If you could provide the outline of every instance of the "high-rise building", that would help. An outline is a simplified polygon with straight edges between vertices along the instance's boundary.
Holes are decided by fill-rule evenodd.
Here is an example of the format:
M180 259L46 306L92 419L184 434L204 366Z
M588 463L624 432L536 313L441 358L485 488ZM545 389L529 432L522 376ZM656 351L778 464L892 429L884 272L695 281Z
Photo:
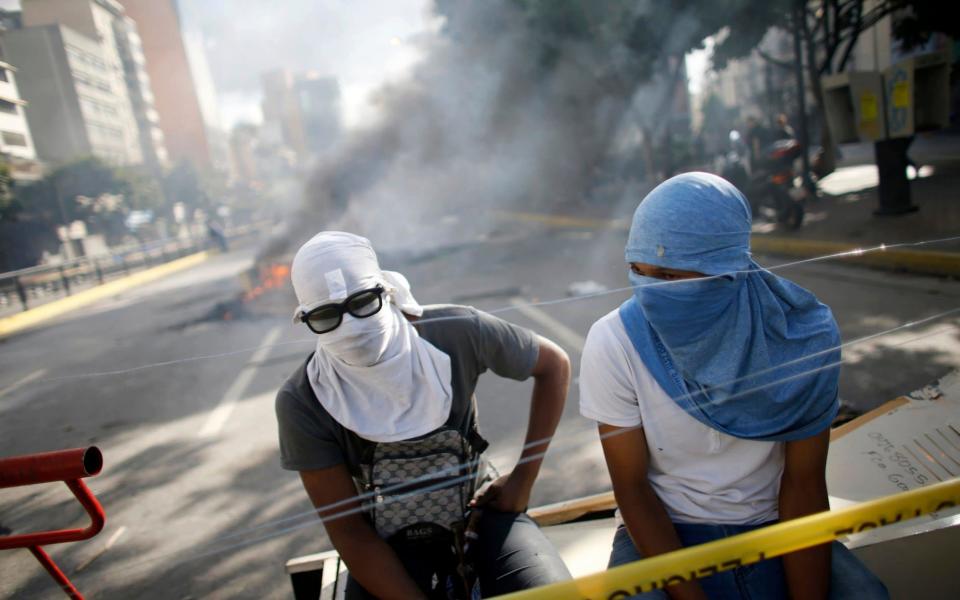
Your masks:
M149 76L147 72L145 56L135 22L129 16L114 21L115 34L123 65L130 99L140 135L140 142L144 164L158 171L169 166L169 159L162 130L159 125L159 115L156 110Z
M102 63L93 65L99 72L99 76L108 88L103 90L114 97L109 117L99 109L96 98L81 98L81 105L89 108L90 114L84 116L89 120L105 120L105 125L116 131L119 138L116 142L124 146L123 164L139 164L143 162L141 132L131 99L131 89L137 91L141 84L128 78L120 52L128 43L126 32L129 27L121 5L114 0L21 0L23 26L27 29L51 25L60 25L86 37L100 48L96 59ZM154 143L147 131L146 142ZM77 55L81 60L85 55L81 53Z
M302 163L326 152L339 136L341 128L340 93L339 84L335 78L309 74L296 76L284 68L264 73L261 77L263 93L262 110L266 131L279 132L280 142L295 152Z
M83 156L94 155L110 163L119 165L140 163L141 157L136 126L129 118L129 100L117 94L116 72L102 52L102 44L63 25L47 25L2 32L3 53L7 60L19 68L18 88L26 102L25 112L38 157L42 160L55 163L68 161Z
M229 144L229 135L222 126L216 89L206 53L206 41L202 33L197 28L188 28L181 32L201 113L206 129L211 163L214 169L222 173L229 173L232 168Z
M319 76L315 74L308 74L297 79L294 86L300 112L306 150L315 157L326 153L339 137L341 132L341 96L339 84L336 78Z
M182 36L180 19L175 0L120 0L128 15L136 21L159 119L159 126L163 132L167 151L172 162L187 160L200 169L209 168L212 163L209 137L191 67L190 59Z
M269 129L280 133L280 141L299 156L306 154L306 142L303 129L302 117L297 96L294 91L294 75L287 69L277 69L263 73L261 77L263 96L261 107L265 126Z
M237 124L230 135L230 147L233 166L232 170L235 175L235 180L241 184L253 187L260 185L261 179L256 155L259 133L255 126L248 124Z

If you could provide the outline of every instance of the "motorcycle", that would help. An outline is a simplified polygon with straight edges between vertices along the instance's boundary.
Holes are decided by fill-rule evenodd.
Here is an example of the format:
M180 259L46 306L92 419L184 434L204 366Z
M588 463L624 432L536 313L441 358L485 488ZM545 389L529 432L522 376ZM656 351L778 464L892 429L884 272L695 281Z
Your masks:
M765 147L752 170L748 164L746 147L737 131L732 131L730 135L731 149L727 154L720 174L743 192L749 200L754 218L766 218L776 222L791 230L801 227L805 213L804 204L807 194L800 177L794 172L794 163L804 150L796 139L779 140Z

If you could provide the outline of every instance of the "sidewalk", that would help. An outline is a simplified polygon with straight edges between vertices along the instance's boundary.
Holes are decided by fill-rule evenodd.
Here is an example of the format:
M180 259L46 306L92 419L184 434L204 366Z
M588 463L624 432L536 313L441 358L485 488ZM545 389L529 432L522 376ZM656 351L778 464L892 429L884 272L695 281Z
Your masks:
M210 255L206 250L191 255L84 290L72 295L43 304L34 308L5 317L0 318L0 340L16 333L30 329L54 318L103 299L108 298L177 272L197 265L207 260Z
M757 251L808 257L852 250L933 241L960 236L960 138L939 138L936 145L930 143L918 145L919 152L910 152L919 167L919 176L911 181L912 201L920 209L914 213L892 217L879 217L872 214L877 207L877 170L874 164L850 164L852 155L863 154L863 159L872 160L872 154L860 152L863 148L844 149L844 161L838 170L819 183L823 196L807 203L805 221L800 229L792 232L761 225L755 228L753 246ZM936 275L960 276L960 240L899 247L852 257L850 261L877 267ZM937 152L928 151L932 146Z
M919 177L911 181L912 200L920 209L915 213L894 217L877 217L872 214L877 207L877 170L873 162L872 146L864 144L842 148L844 157L838 170L820 182L822 196L807 203L804 225L796 231L788 231L766 222L755 222L751 245L755 252L805 258L849 252L842 260L871 267L933 275L960 277L960 240L922 244L918 243L960 236L960 135L935 135L917 140L910 154L920 167ZM644 196L645 189L639 188L618 204L612 201L584 203L574 206L558 206L552 214L521 212L500 213L510 219L561 229L603 229L628 230L635 200ZM867 250L884 245L887 249L857 254L856 249Z

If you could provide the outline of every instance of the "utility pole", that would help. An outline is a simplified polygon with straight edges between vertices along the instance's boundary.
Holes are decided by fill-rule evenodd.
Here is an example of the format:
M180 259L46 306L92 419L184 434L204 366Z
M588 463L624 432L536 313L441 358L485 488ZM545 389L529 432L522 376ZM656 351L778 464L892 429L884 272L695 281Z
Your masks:
M802 178L805 186L810 193L815 193L815 188L810 176L809 137L805 97L806 92L803 72L802 33L801 29L805 15L805 4L804 0L799 0L794 4L793 17L794 57L794 72L797 88L797 101L798 111L797 120L799 139L802 150Z

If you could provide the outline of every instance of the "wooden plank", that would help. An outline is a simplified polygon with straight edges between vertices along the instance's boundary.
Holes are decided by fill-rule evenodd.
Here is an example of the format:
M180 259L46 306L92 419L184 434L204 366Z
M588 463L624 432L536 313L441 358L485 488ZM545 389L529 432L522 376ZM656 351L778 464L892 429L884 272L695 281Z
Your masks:
M308 571L319 570L323 568L325 561L332 557L338 557L337 551L333 550L293 558L287 561L286 566L287 573L290 574Z
M528 511L529 516L535 520L539 525L544 526L567 522L587 514L598 511L614 509L617 505L612 491L535 508Z
M345 587L340 585L340 571L346 567L343 562L336 553L334 556L327 559L324 562L321 584L321 591L319 600L333 600L342 596L337 595L338 587Z
M909 402L909 397L901 396L882 405L832 430L830 436L831 441L838 439L852 431L881 416Z
M336 579L331 600L345 600L346 596L347 578L347 568L345 562L338 559L338 565L336 571Z

